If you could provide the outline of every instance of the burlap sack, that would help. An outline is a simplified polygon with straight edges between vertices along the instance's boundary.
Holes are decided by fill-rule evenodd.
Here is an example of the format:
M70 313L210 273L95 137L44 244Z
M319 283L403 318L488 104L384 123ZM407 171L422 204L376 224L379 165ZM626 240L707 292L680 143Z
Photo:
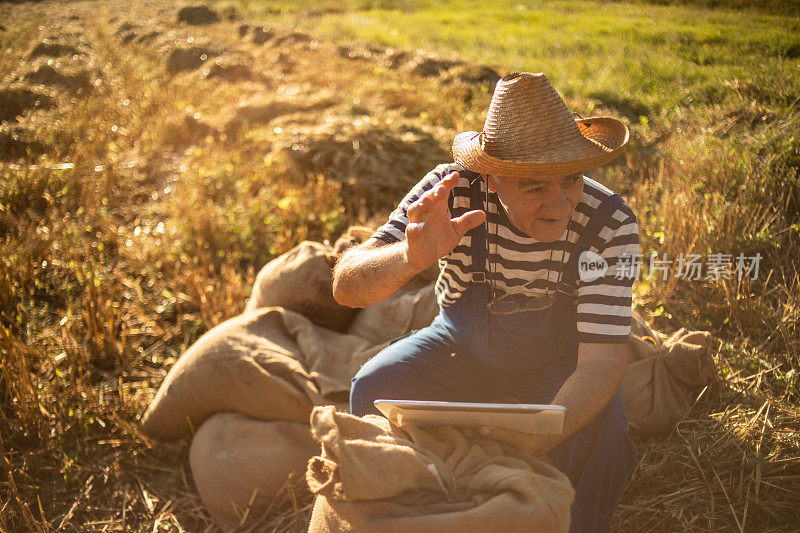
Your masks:
M621 384L632 434L637 435L654 435L666 432L688 412L696 396L696 391L715 377L716 370L710 351L712 344L710 333L703 331L688 332L683 328L665 340L642 319L637 313L633 313L631 339L628 345L628 365Z
M331 407L316 407L311 415L312 434L322 445L322 454L309 461L307 476L309 487L317 496L308 533L355 532L405 533L410 531L422 533L463 532L567 531L574 492L567 477L544 461L505 450L497 442L480 439L466 439L462 433L450 426L423 430L415 428L393 429L385 418L372 416L361 418L337 412Z
M287 312L284 316L284 328L296 341L298 348L295 356L304 366L319 392L319 399L315 400L314 404L325 404L339 402L347 402L352 377L365 362L386 346L386 343L376 345L371 341L358 336L340 333L317 326L301 315Z
M219 412L238 412L260 420L281 420L306 422L312 405L334 404L346 410L351 380L362 364L385 347L386 343L377 344L358 336L340 333L316 325L303 315L280 308L265 308L246 313L220 324L202 336L180 358L169 372L143 417L142 428L146 435L169 440L187 436L207 418Z
M183 354L169 372L143 417L142 428L146 435L168 440L176 439L187 436L211 415L225 411L242 413L261 420L307 421L312 405L320 397L316 386L296 355L301 351L293 335L288 332L284 324L285 314L294 315L299 322L310 322L302 316L281 309L267 308L244 314L224 322L208 331Z
M271 261L262 268L256 278L251 296L246 307L246 312L265 307L280 307L300 313L316 324L337 331L346 331L357 311L352 308L341 305L334 300L332 290L332 269L337 257L331 248L321 243L306 241Z
M347 333L368 340L375 344L383 343L398 337L409 331L422 328L428 326L439 311L433 283L426 283L420 286L420 281L410 283L384 302L360 310L350 327Z
M286 329L296 339L301 353L295 357L301 360L325 401L315 403L340 403L345 410L352 378L363 364L387 345L389 341L410 331L428 326L438 311L433 284L417 277L386 301L360 310L347 333L343 334L319 327L297 314L287 313L284 318Z
M374 230L370 228L361 226L351 226L336 240L333 246L333 253L339 258L345 251L354 246L356 246L369 239L374 232Z
M319 452L319 445L312 439L308 424L293 422L266 422L253 419L237 413L220 413L206 420L194 436L189 453L189 460L194 480L201 498L210 515L225 532L242 525L248 525L261 516L272 500L285 485L290 474L296 479L302 479L309 459Z

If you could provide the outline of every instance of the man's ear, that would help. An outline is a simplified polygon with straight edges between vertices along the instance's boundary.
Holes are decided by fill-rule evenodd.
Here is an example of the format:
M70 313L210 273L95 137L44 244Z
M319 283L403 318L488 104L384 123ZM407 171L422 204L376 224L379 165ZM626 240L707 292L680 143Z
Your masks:
M488 191L494 193L496 192L496 183L495 178L491 175L486 174L482 174L482 178L483 177L487 184Z

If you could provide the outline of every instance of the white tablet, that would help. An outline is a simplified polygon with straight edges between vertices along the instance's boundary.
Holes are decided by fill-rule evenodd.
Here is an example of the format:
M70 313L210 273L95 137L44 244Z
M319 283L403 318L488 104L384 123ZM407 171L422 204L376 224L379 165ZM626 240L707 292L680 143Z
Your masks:
M397 426L412 425L422 428L444 425L448 425L461 428L486 425L497 426L532 434L559 434L563 432L564 417L566 412L565 407L554 405L483 403L378 399L374 401L375 407Z

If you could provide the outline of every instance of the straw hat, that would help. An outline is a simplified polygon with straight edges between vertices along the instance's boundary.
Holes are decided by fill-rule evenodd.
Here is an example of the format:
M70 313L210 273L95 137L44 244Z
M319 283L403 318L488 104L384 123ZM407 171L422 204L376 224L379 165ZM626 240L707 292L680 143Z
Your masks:
M619 120L608 117L592 117L585 119L575 119L560 96L543 73L513 73L503 77L497 83L482 132L469 131L456 135L452 149L455 162L474 172L513 177L557 177L594 168L610 161L620 154L629 139L629 129Z

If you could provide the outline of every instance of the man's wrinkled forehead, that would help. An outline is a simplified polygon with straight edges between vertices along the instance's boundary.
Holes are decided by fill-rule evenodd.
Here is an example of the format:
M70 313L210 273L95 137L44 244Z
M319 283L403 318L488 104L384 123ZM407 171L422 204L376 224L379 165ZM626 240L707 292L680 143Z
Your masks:
M525 188L562 182L572 178L582 176L582 172L575 173L560 177L554 178L543 178L539 177L521 178L500 178L509 183L513 182L518 188Z

